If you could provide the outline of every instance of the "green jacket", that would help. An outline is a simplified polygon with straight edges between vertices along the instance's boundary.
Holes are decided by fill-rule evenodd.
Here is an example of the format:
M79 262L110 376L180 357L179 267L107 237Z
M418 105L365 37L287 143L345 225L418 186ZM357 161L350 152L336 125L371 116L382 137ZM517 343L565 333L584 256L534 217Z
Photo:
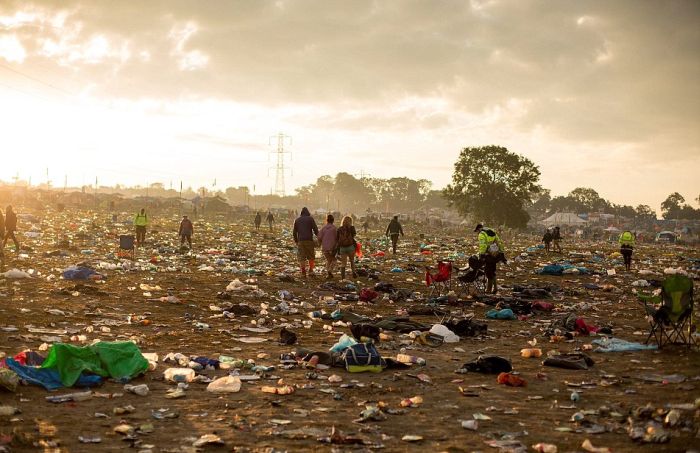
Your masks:
M619 237L618 241L620 245L625 245L633 247L635 244L635 239L633 234L629 231L624 231Z
M147 214L141 214L140 212L136 214L134 221L134 225L137 226L147 226L148 222Z
M488 249L491 244L495 242L498 246L500 251L503 252L503 244L498 235L495 231L488 227L484 227L479 233L478 238L479 254L483 254L487 253Z

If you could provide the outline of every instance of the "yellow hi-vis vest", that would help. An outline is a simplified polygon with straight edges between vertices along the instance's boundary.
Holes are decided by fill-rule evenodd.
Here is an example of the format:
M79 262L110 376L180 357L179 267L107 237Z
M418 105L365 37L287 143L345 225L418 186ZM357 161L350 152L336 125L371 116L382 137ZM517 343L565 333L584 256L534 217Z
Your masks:
M137 213L135 217L134 224L136 226L146 226L148 222L147 218L147 214L144 213L143 215L139 213Z
M618 241L620 245L634 246L635 245L635 241L634 236L630 231L624 231L619 237Z
M479 253L483 254L487 253L488 249L491 244L495 242L498 246L500 251L503 251L502 243L497 233L493 230L489 228L485 227L480 231L478 237ZM493 237L487 233L488 230L494 233Z

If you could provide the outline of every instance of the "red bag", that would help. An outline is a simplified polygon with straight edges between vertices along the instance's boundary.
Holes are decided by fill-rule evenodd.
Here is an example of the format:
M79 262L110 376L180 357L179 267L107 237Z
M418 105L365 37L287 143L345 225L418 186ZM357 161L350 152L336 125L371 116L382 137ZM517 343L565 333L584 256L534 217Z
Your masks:
M369 302L371 302L378 297L379 294L375 291L369 288L362 288L360 292L359 297L360 301Z

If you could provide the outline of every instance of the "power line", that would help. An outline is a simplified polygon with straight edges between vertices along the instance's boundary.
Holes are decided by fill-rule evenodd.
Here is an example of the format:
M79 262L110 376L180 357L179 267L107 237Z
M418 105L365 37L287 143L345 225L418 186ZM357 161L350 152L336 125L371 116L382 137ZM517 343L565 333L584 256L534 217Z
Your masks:
M0 67L20 75L26 78L51 88L69 96L75 96L77 95L66 90L44 81L28 74L22 72L4 64L0 63Z
M6 84L2 82L0 82L0 86L2 86L6 88L20 93L29 96L34 97L38 99L51 102L51 99L38 95L39 94L29 92Z

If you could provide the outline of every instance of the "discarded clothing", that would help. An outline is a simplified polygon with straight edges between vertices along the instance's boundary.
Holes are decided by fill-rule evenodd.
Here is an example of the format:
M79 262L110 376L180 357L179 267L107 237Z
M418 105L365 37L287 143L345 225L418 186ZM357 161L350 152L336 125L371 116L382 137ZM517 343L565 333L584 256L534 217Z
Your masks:
M542 364L545 366L576 370L586 370L594 365L595 362L588 355L581 353L571 353L567 354L562 354L549 357L544 360Z
M24 351L14 356L15 361L16 361L22 365L35 366L40 366L44 362L45 358L39 354L33 351Z
M395 317L390 317L385 319L371 323L371 324L384 330L395 331L401 333L406 333L417 330L422 331L429 330L431 326L420 323L407 318Z
M493 309L486 312L486 317L492 319L509 320L513 320L517 318L511 309L505 309L499 310Z
M499 356L478 356L477 358L464 364L461 369L468 372L472 372L488 374L498 374L512 371L512 366L510 360Z
M449 321L443 324L461 337L471 337L486 334L487 330L487 326L484 322L475 321L471 319L463 319L458 321Z
M566 274L589 274L591 273L587 268L583 267L579 267L568 264L550 264L542 267L542 268L536 272L541 275L549 275L560 276Z
M62 277L66 280L86 280L93 276L99 274L94 270L86 267L76 266L71 266L63 270Z
M551 312L554 308L554 304L537 300L539 301L533 301L531 305L532 310Z
M647 345L615 338L602 338L591 341L592 343L601 346L595 349L595 352L626 352L630 351L653 350L658 349L657 345Z
M368 288L362 288L359 295L359 300L365 302L371 302L375 300L378 296L378 292Z

